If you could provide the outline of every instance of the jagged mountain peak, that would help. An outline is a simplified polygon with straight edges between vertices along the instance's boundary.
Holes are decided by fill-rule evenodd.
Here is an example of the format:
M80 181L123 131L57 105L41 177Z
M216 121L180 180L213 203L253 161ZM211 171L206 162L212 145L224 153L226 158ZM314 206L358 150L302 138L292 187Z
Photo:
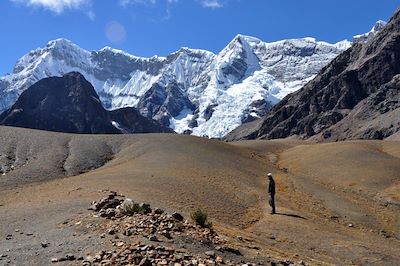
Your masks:
M261 40L255 37L250 36L241 34L237 34L231 42L231 43L236 42L246 43L250 44L254 43L258 43L262 42Z
M264 115L268 109L289 93L298 90L314 77L326 64L351 45L345 41L334 44L318 41L314 38L291 39L268 43L254 37L238 34L217 54L205 50L183 47L165 57L138 57L110 47L105 47L97 51L88 52L64 38L51 41L43 48L39 48L23 57L18 61L13 73L0 78L0 112L10 107L22 92L38 80L52 76L59 76L72 71L79 71L94 87L104 107L111 110L126 107L143 107L140 111L147 116L157 119L178 132L191 132L196 135L220 138L242 123Z
M378 20L371 29L370 31L363 34L361 34L353 36L353 42L355 43L362 42L366 42L373 38L376 34L380 32L387 24L388 23L382 20Z
M389 22L383 29L372 36L367 36L368 40L357 43L337 57L329 64L311 81L300 90L287 96L278 104L272 108L271 112L259 120L239 127L227 136L227 140L257 138L284 138L288 137L309 138L318 140L373 139L382 139L390 136L400 130L399 122L400 104L398 100L400 93L397 75L400 75L400 10L398 10Z
M121 56L126 58L130 60L137 61L165 61L166 59L165 57L161 57L156 55L151 57L141 57L133 55L122 50L117 49L107 46L106 46L97 51L98 52L93 52L91 53L104 54L110 56Z
M195 49L187 47L182 47L177 51L175 53L183 54L187 54L189 55L194 54L198 54L203 55L201 54L207 55L211 55L211 56L215 55L215 54L209 51L201 49Z
M376 32L380 31L386 26L387 22L382 20L379 20L375 23L374 27L370 30L372 31L376 33Z
M54 47L52 48L59 46L71 46L77 48L81 48L68 39L64 38L56 38L58 39L51 40L47 43L46 47Z
M258 44L263 42L260 39L245 35L239 34L235 36L221 52L223 54L230 50L237 49L246 49L246 47L252 47Z

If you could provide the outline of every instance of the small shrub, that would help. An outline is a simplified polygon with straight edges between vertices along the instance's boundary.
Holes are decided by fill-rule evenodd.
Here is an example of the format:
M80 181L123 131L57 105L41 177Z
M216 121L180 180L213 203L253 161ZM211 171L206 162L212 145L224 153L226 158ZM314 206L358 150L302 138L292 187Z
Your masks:
M191 219L198 225L202 227L210 227L211 225L211 223L208 223L207 220L208 216L207 211L200 208L198 208L198 209L191 213Z
M141 203L141 204L135 202L131 199L125 199L123 203L121 205L122 212L128 215L132 215L136 213L145 214L150 213L151 211L151 209L150 204L145 203Z
M135 202L131 199L125 199L123 203L121 204L121 208L124 213L128 215L131 215L138 212L139 210L139 204Z
M141 203L140 205L139 203L139 207L138 212L142 214L146 214L151 213L152 210L151 209L150 204L145 203Z

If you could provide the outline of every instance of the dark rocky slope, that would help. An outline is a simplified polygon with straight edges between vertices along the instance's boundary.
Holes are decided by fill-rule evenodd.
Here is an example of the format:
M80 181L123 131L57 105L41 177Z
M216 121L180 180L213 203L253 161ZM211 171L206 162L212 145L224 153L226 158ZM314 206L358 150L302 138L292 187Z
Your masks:
M53 77L42 79L23 92L17 101L11 108L0 115L0 125L14 126L52 131L72 133L102 133L107 134L161 132L171 132L171 130L159 124L153 120L143 117L133 108L124 108L110 112L104 109L92 85L79 72L72 72L60 77Z
M297 92L289 95L273 108L269 114L259 120L241 126L230 133L225 139L229 140L264 138L268 139L294 137L336 140L347 139L380 139L388 137L400 130L399 117L399 102L400 98L399 85L399 77L395 76L400 73L400 10L398 10L383 30L366 43L357 43L334 59L329 65L322 69L319 75Z

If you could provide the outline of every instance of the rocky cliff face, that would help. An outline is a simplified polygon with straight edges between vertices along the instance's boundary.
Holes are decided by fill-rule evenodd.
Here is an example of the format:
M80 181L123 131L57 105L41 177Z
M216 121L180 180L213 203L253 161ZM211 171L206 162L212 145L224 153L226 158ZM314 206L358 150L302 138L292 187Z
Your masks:
M162 126L155 121L146 118L140 115L138 111L133 108L127 108L110 112L104 109L92 85L78 72L72 72L60 77L54 77L46 78L36 83L22 93L14 105L9 109L0 115L0 125L14 126L45 130L52 131L74 133L115 133L170 132L171 130Z
M0 113L15 103L19 95L36 82L46 77L59 76L72 71L79 71L93 85L104 107L109 110L127 107L135 107L145 116L156 120L180 133L184 132L201 136L222 137L244 122L259 118L286 95L298 89L315 76L321 69L340 53L349 47L350 43L346 41L335 44L330 44L310 38L287 40L270 43L266 43L256 38L238 35L218 54L202 50L183 48L165 57L141 58L107 47L97 51L89 52L64 39L60 39L49 42L46 47L36 49L18 60L12 73L0 78Z
M287 96L264 117L258 121L239 127L227 136L227 140L257 138L284 138L292 136L303 138L312 138L334 140L354 138L385 138L397 131L400 127L398 116L399 96L398 85L400 69L400 13L399 10L381 31L366 42L360 42L355 44L332 61L328 66L324 67L319 75L297 92Z

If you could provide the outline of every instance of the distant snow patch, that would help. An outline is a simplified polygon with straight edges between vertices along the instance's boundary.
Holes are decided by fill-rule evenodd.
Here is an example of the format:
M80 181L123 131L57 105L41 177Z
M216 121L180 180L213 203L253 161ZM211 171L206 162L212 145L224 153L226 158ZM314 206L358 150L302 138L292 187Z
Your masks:
M187 108L183 110L182 110L180 114L179 115L175 117L170 119L170 128L174 130L174 131L178 133L182 133L186 130L190 130L189 126L188 125L192 119L193 117L193 111Z

